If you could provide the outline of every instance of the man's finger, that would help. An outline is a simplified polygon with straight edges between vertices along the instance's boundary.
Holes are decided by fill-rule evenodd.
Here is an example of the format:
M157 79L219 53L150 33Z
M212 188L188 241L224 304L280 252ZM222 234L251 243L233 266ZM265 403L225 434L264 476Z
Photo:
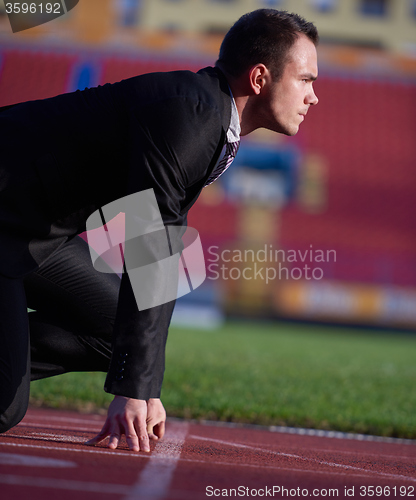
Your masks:
M116 449L118 447L120 440L120 435L118 432L115 432L111 433L109 442L108 447L112 449Z
M165 432L165 421L161 421L161 422L154 426L153 429L153 434L155 437L155 439L160 439L164 436Z
M104 436L100 433L91 439L85 442L86 445L94 445L99 443L104 440L106 436Z
M146 424L145 420L144 419L141 421L136 421L136 426L139 443L140 449L141 451L150 452L149 436L147 431Z
M140 451L139 440L138 435L137 437L136 431L132 422L128 420L127 424L127 428L125 433L128 446L131 451Z
M154 432L153 424L149 423L147 425L147 431L149 439L153 440L157 440L158 438L156 434Z
M99 434L96 435L96 436L89 440L84 443L87 445L94 445L99 443L105 439L109 434L109 423L107 419Z
M165 421L163 420L157 425L155 429L154 429L156 434L160 439L163 438L163 437L165 433Z
M113 422L112 429L111 427L110 439L108 445L108 447L112 449L116 449L118 447L123 430L118 422Z

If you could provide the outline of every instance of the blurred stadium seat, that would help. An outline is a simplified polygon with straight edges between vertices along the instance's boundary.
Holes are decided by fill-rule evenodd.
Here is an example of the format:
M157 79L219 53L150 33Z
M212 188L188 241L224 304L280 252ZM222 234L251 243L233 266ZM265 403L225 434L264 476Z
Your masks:
M0 106L17 103L22 101L46 98L59 94L66 91L71 68L77 57L63 53L14 49L0 49L2 60L0 79Z

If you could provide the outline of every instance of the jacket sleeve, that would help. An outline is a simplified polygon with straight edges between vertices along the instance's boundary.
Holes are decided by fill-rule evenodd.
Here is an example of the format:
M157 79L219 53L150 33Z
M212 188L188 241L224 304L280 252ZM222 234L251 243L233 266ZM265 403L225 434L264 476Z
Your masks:
M130 169L128 194L150 189L154 191L164 225L185 226L187 213L183 209L186 203L186 189L202 180L215 159L222 132L221 117L218 109L200 101L174 97L133 110L130 117L129 155ZM169 326L174 307L175 300L149 309L139 310L128 274L123 273L113 339L112 357L105 384L105 390L110 393L144 400L160 397L165 363L165 348ZM158 250L150 248L149 252L154 254L157 261Z

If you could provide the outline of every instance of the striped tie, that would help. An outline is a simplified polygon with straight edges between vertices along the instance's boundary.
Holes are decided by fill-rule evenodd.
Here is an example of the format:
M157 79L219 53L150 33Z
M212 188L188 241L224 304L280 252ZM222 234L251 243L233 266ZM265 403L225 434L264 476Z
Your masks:
M239 148L240 140L235 142L226 142L226 149L223 157L214 169L204 186L205 187L212 183L229 168L235 157Z

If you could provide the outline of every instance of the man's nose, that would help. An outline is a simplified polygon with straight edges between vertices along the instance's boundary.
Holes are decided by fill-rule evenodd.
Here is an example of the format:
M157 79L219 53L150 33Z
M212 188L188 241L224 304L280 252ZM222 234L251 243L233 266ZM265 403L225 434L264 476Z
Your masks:
M308 94L307 99L307 103L311 105L315 105L318 104L319 101L316 94L315 93L314 89L312 88L310 93Z

